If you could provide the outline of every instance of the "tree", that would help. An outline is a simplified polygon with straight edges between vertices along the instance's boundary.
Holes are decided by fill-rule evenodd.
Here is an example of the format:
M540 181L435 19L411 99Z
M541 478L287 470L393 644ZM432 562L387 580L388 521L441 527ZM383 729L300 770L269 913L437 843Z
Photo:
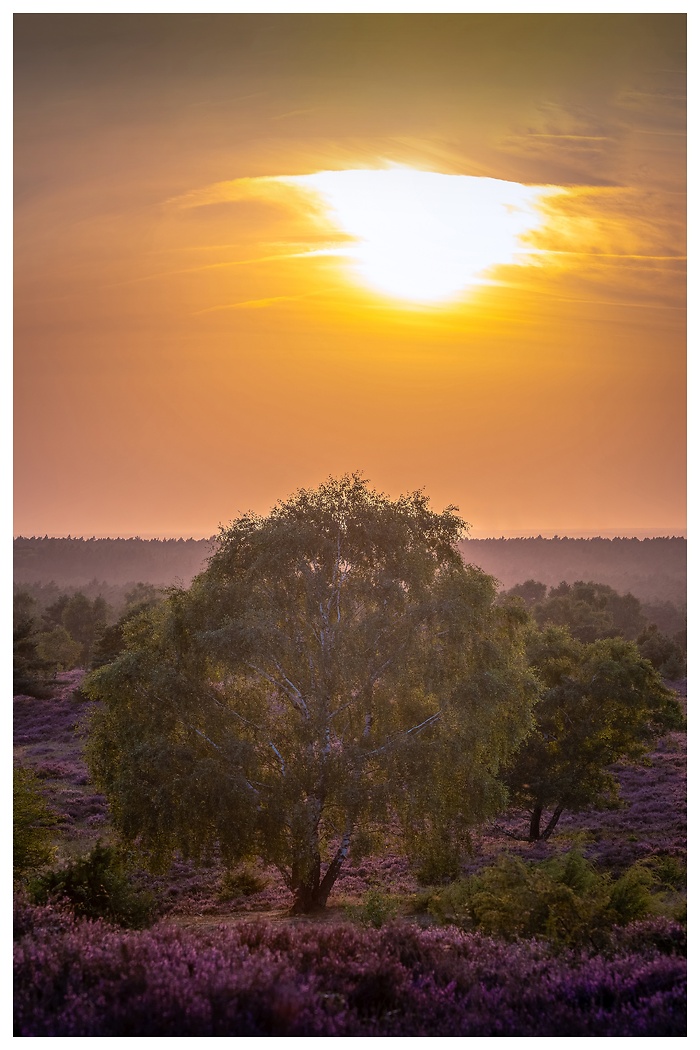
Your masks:
M562 581L557 588L551 588L547 597L536 601L532 608L533 615L540 627L549 624L568 627L573 637L582 642L591 642L601 638L620 637L633 641L646 624L640 601L630 593L621 595L608 585L591 582L576 581L573 585ZM512 588L511 595L518 589Z
M81 645L73 639L64 626L56 626L52 630L43 632L37 635L37 652L46 665L51 667L53 674L76 667L81 657Z
M503 800L496 772L529 727L535 689L520 640L522 615L497 606L495 580L463 563L454 546L464 526L453 507L434 514L422 492L391 501L355 474L298 493L263 518L248 513L222 531L216 551L189 591L175 590L157 607L126 625L127 649L112 663L92 673L84 689L103 704L94 716L88 755L94 777L110 801L114 822L124 837L164 864L176 848L197 859L216 846L228 863L256 855L279 869L293 895L296 912L324 906L354 838L398 816L417 825L414 844L426 833L465 830Z
M546 596L547 590L546 584L532 579L528 579L522 583L515 585L506 592L507 597L520 597L527 606L533 606L534 604L543 602Z
M50 808L43 794L37 776L29 768L16 765L13 768L13 870L15 879L22 879L29 873L52 861L55 851L52 842L52 830L58 821L56 814Z
M126 626L143 613L151 609L158 604L162 592L150 584L139 583L126 594L126 609L116 623L104 627L95 642L92 652L91 669L96 669L115 660L120 653L124 651L127 644L125 634Z
M162 593L161 589L157 588L151 583L137 582L125 595L125 603L127 611L135 609L140 610L155 605L160 599Z
M81 645L80 661L83 667L89 667L93 647L96 639L104 629L107 619L108 607L104 599L98 596L92 602L81 592L76 592L68 601L62 610L61 621L73 639Z
M513 801L530 809L529 841L549 838L565 808L576 812L591 805L615 802L619 785L610 766L619 759L638 760L645 756L651 743L665 730L683 728L683 718L675 696L667 689L651 664L642 658L634 644L620 639L603 639L586 645L578 641L564 628L546 627L542 632L533 628L528 647L529 658L543 685L544 692L535 710L536 728L519 749L504 775ZM546 809L552 813L544 829L540 825Z
M651 624L644 629L637 639L637 645L642 656L650 662L665 678L674 679L685 677L686 673L686 659L683 646L677 641L660 632L655 624Z
M44 680L49 667L38 652L38 637L33 613L35 604L34 598L24 590L16 590L13 596L13 694L41 695L45 688Z

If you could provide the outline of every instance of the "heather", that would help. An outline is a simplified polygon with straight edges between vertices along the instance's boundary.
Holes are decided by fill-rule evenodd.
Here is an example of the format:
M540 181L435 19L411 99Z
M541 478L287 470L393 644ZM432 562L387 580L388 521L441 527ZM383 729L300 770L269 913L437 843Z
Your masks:
M454 883L421 888L414 869L389 835L368 856L352 852L338 879L333 902L324 919L290 920L290 895L276 871L255 862L227 868L215 852L199 867L178 857L160 876L128 865L120 870L134 892L151 892L161 921L147 930L127 930L77 917L57 904L39 907L20 899L16 915L16 1033L22 1035L181 1035L236 1034L281 1035L683 1035L685 1031L684 929L677 921L683 910L685 879L685 733L673 732L658 741L645 765L622 763L614 767L620 786L620 807L564 813L550 841L529 843L510 838L524 823L518 812L507 813L474 835L472 852ZM505 852L529 866L544 865L570 853L577 849L607 889L634 866L642 865L654 879L649 889L650 916L619 926L608 916L602 936L566 946L546 929L495 932L470 919L457 928L455 918L429 903L471 875L487 872ZM82 754L82 725L91 705L75 692L82 678L79 672L63 675L54 699L15 698L16 760L34 772L42 793L60 820L54 840L59 859L49 871L68 871L113 835L105 799L93 790Z
M16 920L15 971L15 1034L23 1036L203 1036L207 1035L326 1036L663 1036L684 1035L685 973L681 929L670 922L652 927L658 945L649 945L649 930L628 930L605 956L556 952L535 939L511 944L475 933L390 924L378 931L349 925L247 923L192 932L166 923L143 932L121 931L100 922L81 921L54 909L19 904ZM634 949L627 945L636 932L641 934Z

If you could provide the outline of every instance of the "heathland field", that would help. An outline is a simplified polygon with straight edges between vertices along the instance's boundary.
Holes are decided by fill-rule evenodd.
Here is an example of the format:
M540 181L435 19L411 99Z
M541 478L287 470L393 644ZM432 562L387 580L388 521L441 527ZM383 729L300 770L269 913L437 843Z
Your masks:
M327 910L318 916L290 916L290 895L275 870L252 863L225 868L213 854L198 866L178 860L158 875L146 872L132 856L115 864L110 816L103 796L92 785L83 756L83 727L93 705L80 694L81 670L61 674L52 697L17 696L14 703L16 761L33 770L56 817L54 870L73 871L73 881L61 884L72 897L72 909L58 894L19 898L16 913L16 1035L64 1035L681 1035L685 1033L685 733L674 731L660 739L647 764L618 767L621 803L617 809L564 813L552 838L531 844L512 838L523 827L523 817L514 810L474 835L472 852L456 879L427 883L395 848L389 835L372 857L352 856L340 875ZM673 683L685 703L684 683Z

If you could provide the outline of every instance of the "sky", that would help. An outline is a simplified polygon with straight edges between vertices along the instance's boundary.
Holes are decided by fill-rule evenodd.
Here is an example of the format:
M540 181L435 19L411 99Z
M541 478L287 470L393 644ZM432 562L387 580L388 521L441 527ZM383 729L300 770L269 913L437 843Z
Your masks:
M357 469L389 496L424 488L436 510L457 504L473 535L683 534L686 520L685 16L678 14L219 14L16 14L15 18L14 534L28 536L209 536L245 510L262 512L300 488Z

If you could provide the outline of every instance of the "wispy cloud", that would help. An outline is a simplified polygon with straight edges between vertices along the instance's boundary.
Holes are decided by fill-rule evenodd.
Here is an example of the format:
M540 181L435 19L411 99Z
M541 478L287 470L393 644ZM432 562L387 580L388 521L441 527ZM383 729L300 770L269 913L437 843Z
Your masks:
M282 302L296 301L309 297L306 295L283 295L251 300L247 300L238 302L218 305L194 312L191 316L198 316L222 311L246 309L261 309Z

